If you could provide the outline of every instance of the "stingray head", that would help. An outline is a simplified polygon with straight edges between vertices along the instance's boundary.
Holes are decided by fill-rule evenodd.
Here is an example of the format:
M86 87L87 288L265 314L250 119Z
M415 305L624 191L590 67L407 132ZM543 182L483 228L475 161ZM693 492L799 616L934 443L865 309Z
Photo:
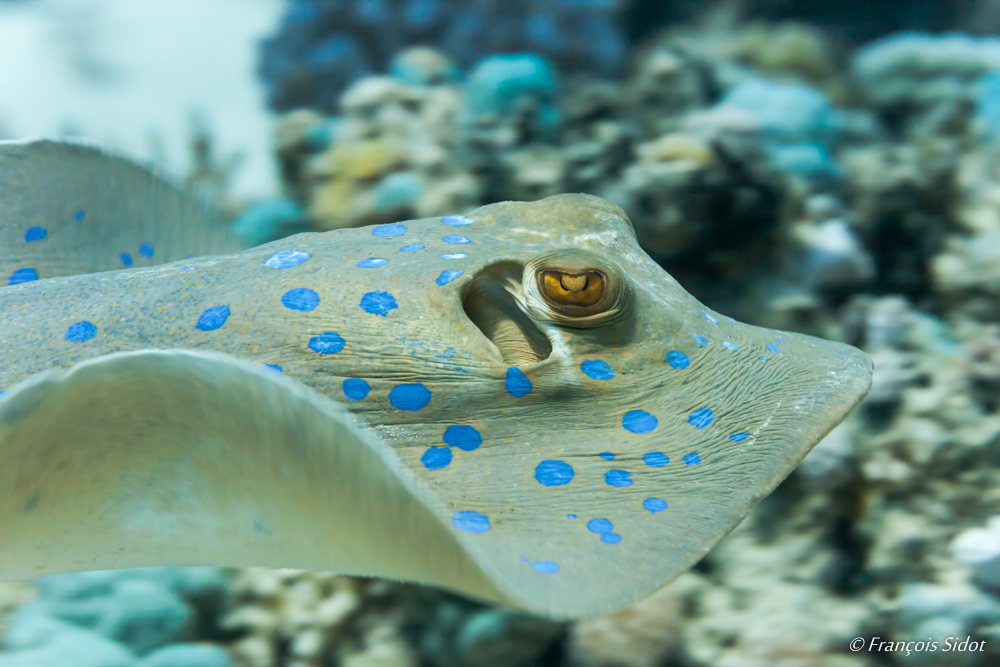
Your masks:
M354 408L394 445L406 470L433 492L432 504L505 595L522 606L558 615L614 608L661 587L693 564L724 536L803 459L810 449L857 405L870 388L872 362L855 348L796 334L772 331L736 322L703 306L640 249L624 211L602 199L580 195L564 195L533 203L500 203L469 213L477 244L490 243L490 257L448 292L434 295L439 346L458 350L451 359L424 370L398 361L396 376L412 380L392 391L427 389L426 401L398 402Z

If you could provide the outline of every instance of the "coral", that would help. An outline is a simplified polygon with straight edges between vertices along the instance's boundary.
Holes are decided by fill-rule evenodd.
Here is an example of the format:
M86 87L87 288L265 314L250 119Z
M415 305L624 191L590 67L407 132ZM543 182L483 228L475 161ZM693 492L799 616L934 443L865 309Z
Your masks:
M624 66L625 45L617 19L620 3L613 0L580 0L572 2L551 2L542 0L337 0L293 0L277 33L262 44L259 71L268 86L270 106L278 112L304 106L327 112L335 111L339 94L362 76L387 72L394 55L409 46L427 45L440 51L465 69L486 55L522 51L536 53L552 61L563 73L617 76ZM406 68L397 60L397 76Z

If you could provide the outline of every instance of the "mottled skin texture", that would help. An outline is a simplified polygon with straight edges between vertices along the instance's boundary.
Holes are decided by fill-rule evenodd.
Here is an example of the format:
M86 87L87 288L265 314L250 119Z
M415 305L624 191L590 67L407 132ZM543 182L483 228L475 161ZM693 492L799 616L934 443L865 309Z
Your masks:
M401 474L440 501L440 519L510 603L557 616L584 615L621 607L667 583L702 557L798 464L813 445L842 420L866 394L871 382L871 360L850 346L733 322L701 305L640 249L625 213L606 201L583 195L563 195L532 203L500 203L465 214L471 223L453 227L436 218L405 222L401 236L379 236L385 226L300 235L231 255L187 260L162 266L31 282L0 289L0 390L38 373L118 351L177 348L218 352L257 364L279 364L285 375L345 406L395 450ZM614 322L582 329L531 318L553 348L547 359L518 366L530 382L530 393L506 382L511 366L463 310L462 293L477 275L504 269L507 289L520 298L520 268L553 251L584 259L593 268L622 276L629 305ZM415 410L395 408L389 392L400 385L418 383L431 392L429 402ZM443 439L448 426L474 427L483 443L449 447ZM320 300L313 310L294 310L281 300L292 289L313 290ZM544 461L558 461L573 468L571 482L547 486ZM282 250L309 253L305 263L275 270L264 262ZM220 327L203 331L196 327L204 311L226 305L230 314ZM312 338L335 332L344 342L338 352L323 355L310 348ZM365 294L387 292L397 306L379 314L361 306ZM361 378L371 387L366 397L348 401L344 381ZM580 364L603 360L614 374L610 379L593 379ZM66 333L78 321L93 324L93 336L75 343ZM455 511L488 516L488 525L456 521ZM464 272L443 286L436 280L448 268ZM376 268L358 268L358 263L373 257L389 260ZM635 409L656 417L652 422L625 418ZM471 242L449 245L442 237L461 235ZM401 252L409 244L425 244L423 251ZM591 523L592 519L609 519L614 529ZM439 257L464 252L460 260Z

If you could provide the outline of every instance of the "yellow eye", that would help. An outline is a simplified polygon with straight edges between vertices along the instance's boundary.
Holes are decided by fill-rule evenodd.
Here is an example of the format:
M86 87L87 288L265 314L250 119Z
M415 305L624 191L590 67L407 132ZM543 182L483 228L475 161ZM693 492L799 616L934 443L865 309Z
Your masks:
M607 290L606 280L602 274L596 271L567 272L555 270L546 270L541 273L541 290L545 299L555 306L572 306L588 308L598 304L604 297Z

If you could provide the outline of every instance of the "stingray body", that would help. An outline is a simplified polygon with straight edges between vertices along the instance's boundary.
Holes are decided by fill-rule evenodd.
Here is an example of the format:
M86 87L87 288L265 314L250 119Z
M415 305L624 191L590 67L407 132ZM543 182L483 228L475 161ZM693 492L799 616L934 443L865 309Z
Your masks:
M701 305L640 249L624 211L594 196L563 195L532 203L500 203L459 215L292 237L237 253L224 229L164 183L122 160L80 146L33 142L1 145L0 169L9 180L0 187L0 265L10 285L0 291L0 419L0 578L18 578L64 571L169 564L267 565L318 569L419 581L564 619L614 610L655 591L689 567L744 518L869 391L872 362L851 346L740 324ZM150 266L121 269L121 255L133 249Z

